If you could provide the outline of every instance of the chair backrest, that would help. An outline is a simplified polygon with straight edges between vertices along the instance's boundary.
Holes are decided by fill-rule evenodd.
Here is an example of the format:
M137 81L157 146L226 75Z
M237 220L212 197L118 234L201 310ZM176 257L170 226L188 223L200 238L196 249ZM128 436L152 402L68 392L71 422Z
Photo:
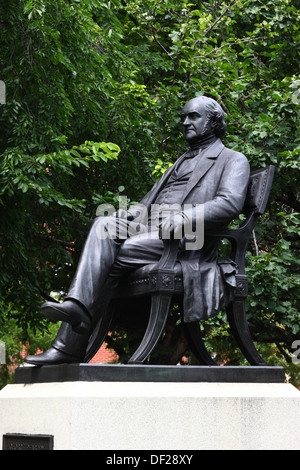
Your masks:
M242 212L247 215L250 213L252 213L260 215L264 213L271 189L274 176L275 168L272 164L267 167L251 172L250 177L247 194L246 197L244 207Z

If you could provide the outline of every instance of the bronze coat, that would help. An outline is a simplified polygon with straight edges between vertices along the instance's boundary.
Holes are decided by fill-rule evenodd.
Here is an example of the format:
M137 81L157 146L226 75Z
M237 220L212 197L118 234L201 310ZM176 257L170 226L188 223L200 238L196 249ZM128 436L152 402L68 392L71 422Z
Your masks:
M184 321L188 322L206 319L214 315L230 301L234 294L236 266L231 260L218 257L218 241L209 234L225 226L226 226L241 213L246 196L250 173L249 162L242 153L226 148L219 139L204 151L187 184L182 199L182 204L203 205L204 213L204 247L200 250L182 252L179 258L182 270L184 286ZM167 182L172 173L184 158L184 153L172 167L168 169L147 195L142 199L140 207L146 209L140 219L145 224L145 218L156 198ZM183 213L190 219L192 209L188 209ZM137 206L133 212L139 209Z

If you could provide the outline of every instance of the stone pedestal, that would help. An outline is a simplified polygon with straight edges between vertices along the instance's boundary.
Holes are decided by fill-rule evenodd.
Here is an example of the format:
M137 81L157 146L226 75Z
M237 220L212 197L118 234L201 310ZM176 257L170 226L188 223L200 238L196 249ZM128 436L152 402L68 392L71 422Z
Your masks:
M291 385L277 381L268 383L197 381L184 382L168 381L155 382L147 381L102 381L86 380L82 378L75 381L70 380L53 382L42 381L38 383L19 383L6 386L0 393L0 438L9 433L48 435L54 436L54 450L151 450L208 450L212 449L237 450L300 449L300 392Z

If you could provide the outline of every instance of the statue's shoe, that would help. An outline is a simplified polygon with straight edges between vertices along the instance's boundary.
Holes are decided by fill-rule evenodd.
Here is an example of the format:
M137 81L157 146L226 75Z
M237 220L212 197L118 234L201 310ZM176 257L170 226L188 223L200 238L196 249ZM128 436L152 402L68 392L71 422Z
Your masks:
M91 323L91 319L88 314L86 310L78 303L72 300L67 300L62 303L51 302L47 302L41 306L41 310L44 316L49 319L55 322L59 321L63 321L69 323L72 327L75 332L81 334L85 334L90 331Z
M35 365L39 366L46 365L53 365L69 363L79 363L81 362L80 358L63 352L51 347L51 348L42 353L36 355L32 355L25 357L24 362Z

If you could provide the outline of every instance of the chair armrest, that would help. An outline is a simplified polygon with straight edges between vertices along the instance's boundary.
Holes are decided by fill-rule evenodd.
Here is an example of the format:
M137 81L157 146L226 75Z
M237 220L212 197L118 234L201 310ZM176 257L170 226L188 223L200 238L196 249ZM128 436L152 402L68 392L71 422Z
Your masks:
M177 257L180 240L176 239L164 240L163 238L164 248L163 253L158 263L153 267L149 273L149 281L150 289L156 292L164 293L170 295L174 292L175 286L175 272L174 268L177 260Z
M162 256L160 260L157 264L157 269L168 269L173 270L176 263L177 259L179 244L181 240L179 239L163 239L164 248Z

